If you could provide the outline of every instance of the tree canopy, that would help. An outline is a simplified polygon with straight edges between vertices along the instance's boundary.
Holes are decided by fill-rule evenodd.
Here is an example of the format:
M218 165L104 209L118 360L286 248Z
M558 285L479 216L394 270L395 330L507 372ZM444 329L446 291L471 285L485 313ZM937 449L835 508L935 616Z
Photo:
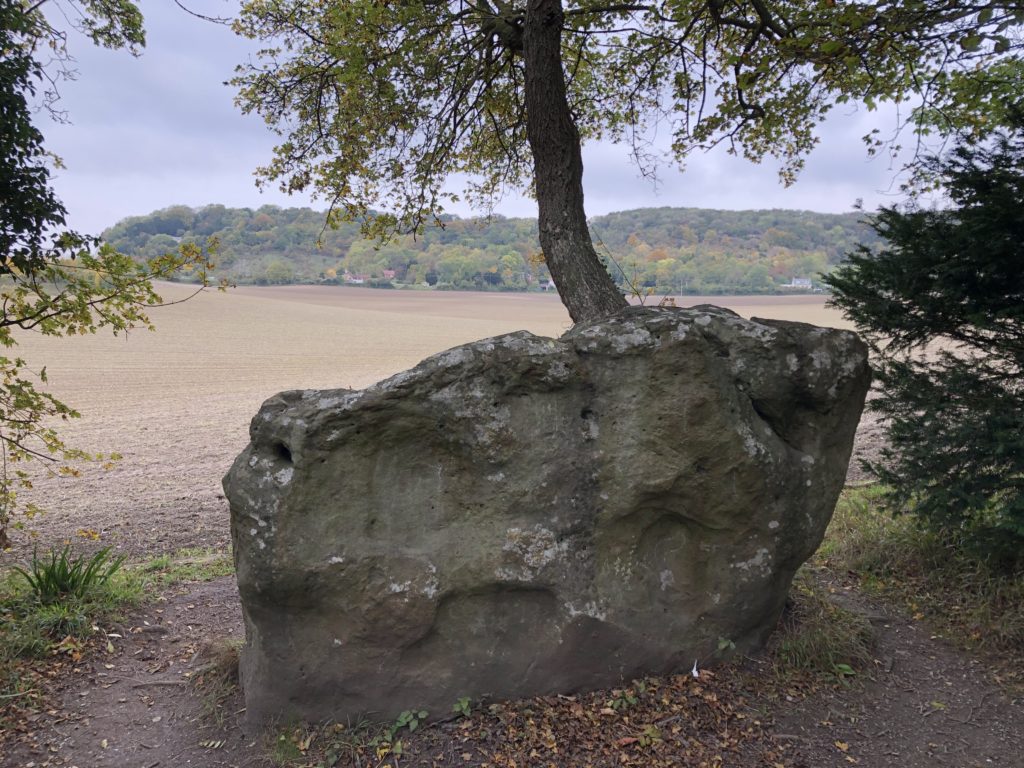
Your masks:
M29 269L38 266L42 259L47 227L63 225L65 211L48 185L49 174L42 135L32 122L28 99L41 75L41 65L32 58L31 51L21 41L30 26L30 19L20 11L21 5L15 0L0 0L0 100L0 252L6 259L0 270Z
M1024 538L1024 118L1018 117L1016 127L985 142L965 140L946 158L929 160L933 170L943 182L952 204L948 209L925 209L912 205L882 209L873 223L885 245L877 249L861 248L826 281L834 291L834 303L845 310L874 345L880 394L870 405L886 417L887 446L874 470L886 484L895 509L907 509L948 536L984 544L987 553L1021 561Z
M815 128L835 104L859 100L871 107L884 100L909 105L905 119L917 133L982 135L1004 120L993 94L1019 90L1024 9L1014 2L955 3L948 0L894 0L854 3L825 0L678 0L623 2L604 0L353 0L320 5L297 0L249 0L236 24L237 32L270 45L236 77L242 109L260 113L282 137L273 160L260 174L291 192L312 187L345 217L363 217L377 204L393 214L366 219L370 235L415 230L436 219L444 204L459 196L443 185L452 174L465 174L469 198L486 209L509 188L531 187L539 200L541 242L554 278L575 320L614 310L616 304L585 229L579 143L603 137L627 142L643 169L655 161L648 139L656 129L672 131L674 157L682 162L691 151L723 142L750 159L778 158L785 181L791 181L816 141ZM877 134L869 139L875 150L884 144Z

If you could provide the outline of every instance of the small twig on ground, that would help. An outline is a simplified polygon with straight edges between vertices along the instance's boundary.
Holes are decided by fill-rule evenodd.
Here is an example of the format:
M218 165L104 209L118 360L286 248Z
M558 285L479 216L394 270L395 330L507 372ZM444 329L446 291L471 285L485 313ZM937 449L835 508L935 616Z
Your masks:
M660 728L669 723L682 719L684 715L678 715L670 717L657 721L655 724L656 727Z
M976 713L982 709L987 698L995 693L995 691L989 691L984 694L976 705L972 705L966 718L962 720L952 717L947 718L956 723L967 725L971 725L975 727L980 727L979 723L974 723L973 719Z

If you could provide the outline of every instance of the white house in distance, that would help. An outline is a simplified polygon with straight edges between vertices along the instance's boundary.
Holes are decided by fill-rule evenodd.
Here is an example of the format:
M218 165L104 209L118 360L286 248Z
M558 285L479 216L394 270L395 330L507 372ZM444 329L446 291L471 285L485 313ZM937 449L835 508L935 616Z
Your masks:
M782 287L802 290L812 290L813 288L812 280L809 278L799 278L795 277L791 278L791 282L782 286Z

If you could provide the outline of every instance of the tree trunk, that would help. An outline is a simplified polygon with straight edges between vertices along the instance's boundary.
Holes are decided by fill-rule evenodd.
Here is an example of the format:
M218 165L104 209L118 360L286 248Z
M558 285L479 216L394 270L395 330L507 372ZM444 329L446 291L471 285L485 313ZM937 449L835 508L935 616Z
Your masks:
M539 239L549 269L562 301L574 322L595 320L615 313L628 305L598 257L589 234L584 210L582 181L583 167L579 134L568 104L561 52L561 30L563 19L561 0L529 0L523 36L523 54L525 65L525 98L527 117L527 134L534 159L536 191L539 211Z

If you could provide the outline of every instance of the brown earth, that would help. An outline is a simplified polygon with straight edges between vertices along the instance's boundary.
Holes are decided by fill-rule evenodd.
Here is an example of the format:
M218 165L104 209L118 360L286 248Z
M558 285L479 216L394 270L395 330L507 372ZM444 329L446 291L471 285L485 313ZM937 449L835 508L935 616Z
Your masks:
M555 296L390 293L355 289L242 289L225 296L213 294L153 314L162 331L132 333L127 340L101 337L62 341L25 336L20 352L31 361L46 362L53 388L87 415L65 431L76 443L94 450L119 450L125 458L109 473L92 467L79 479L42 478L33 497L50 511L31 523L36 537L16 534L16 549L2 556L7 563L22 558L36 542L46 547L90 530L135 558L191 547L227 548L227 509L219 488L220 477L246 441L246 425L262 400L280 389L365 385L457 343L524 327L550 336L564 331L569 322ZM646 747L630 734L646 715L656 719L659 702L607 722L610 746L581 758L579 751L544 752L545 738L510 739L511 728L534 729L540 711L553 734L576 743L580 723L610 716L590 711L589 699L522 704L518 709L425 729L400 765L484 765L484 757L526 748L517 765L699 765L696 755L718 749L728 766L951 766L1024 766L1024 721L1020 705L988 681L985 667L898 612L839 585L836 598L872 619L878 638L875 666L862 681L848 688L819 690L807 698L757 699L756 690L761 661L704 682L699 696L677 679L663 682L665 691L679 689L677 723L700 723L711 698L732 708L703 730L662 724L663 741ZM75 766L86 767L253 766L268 764L266 737L247 727L238 691L216 702L189 682L209 667L212 647L243 634L237 594L231 577L172 588L120 627L107 627L113 651L101 643L52 686L49 704L0 737L0 767ZM837 324L816 296L793 302L766 299L723 301L741 313ZM877 425L866 423L858 439L859 453L877 446Z

